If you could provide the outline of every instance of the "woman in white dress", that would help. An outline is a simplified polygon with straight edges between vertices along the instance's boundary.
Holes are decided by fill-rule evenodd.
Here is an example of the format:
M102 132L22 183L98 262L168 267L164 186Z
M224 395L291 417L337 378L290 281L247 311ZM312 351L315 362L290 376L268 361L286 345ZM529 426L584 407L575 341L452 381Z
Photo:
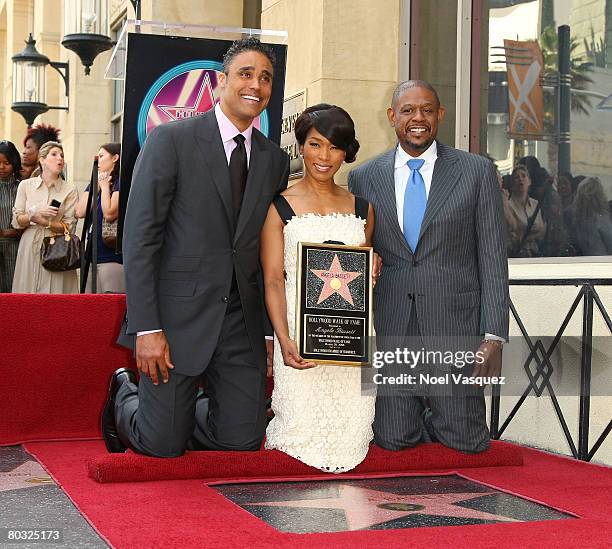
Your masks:
M334 176L343 163L354 162L359 145L355 137L353 122L347 112L336 106L321 104L307 108L295 122L295 131L304 163L304 176L275 199L269 210L261 238L261 258L264 276L266 306L274 331L274 391L272 397L273 418L267 429L266 448L280 450L307 464L325 471L337 473L354 469L365 457L373 435L371 426L374 414L374 395L362 392L360 368L336 365L316 365L300 358L295 341L296 261L298 242L322 243L329 240L342 242L347 245L370 245L374 227L374 215L371 205L334 183Z

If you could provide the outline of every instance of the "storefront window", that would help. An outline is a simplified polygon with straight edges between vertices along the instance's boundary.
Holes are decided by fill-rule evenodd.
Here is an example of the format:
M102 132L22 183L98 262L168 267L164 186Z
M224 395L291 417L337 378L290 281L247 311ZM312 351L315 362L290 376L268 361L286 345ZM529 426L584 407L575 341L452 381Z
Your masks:
M497 163L504 202L508 257L563 257L612 255L612 40L612 4L605 0L490 0L489 5L489 96L487 122L487 153ZM565 57L568 70L559 72L559 60Z

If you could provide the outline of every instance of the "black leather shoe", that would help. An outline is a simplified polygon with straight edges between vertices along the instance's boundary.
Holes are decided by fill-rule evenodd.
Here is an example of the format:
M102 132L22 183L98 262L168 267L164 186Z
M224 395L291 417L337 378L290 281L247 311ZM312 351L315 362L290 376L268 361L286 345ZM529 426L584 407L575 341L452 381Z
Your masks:
M126 368L120 368L114 372L111 378L108 395L102 414L101 421L102 433L107 450L111 453L122 453L128 449L120 440L117 432L115 420L115 398L120 387L127 381L136 384L137 382L136 374L130 369Z

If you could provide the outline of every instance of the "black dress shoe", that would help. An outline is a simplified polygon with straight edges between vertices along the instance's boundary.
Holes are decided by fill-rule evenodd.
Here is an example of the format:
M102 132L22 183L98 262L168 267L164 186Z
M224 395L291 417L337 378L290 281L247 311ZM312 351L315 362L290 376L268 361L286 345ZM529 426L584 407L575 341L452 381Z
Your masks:
M117 432L115 420L115 398L120 387L126 382L137 383L136 374L131 370L127 368L120 368L114 372L111 378L108 395L105 405L102 412L101 423L103 437L108 452L113 453L122 453L128 449L120 440Z

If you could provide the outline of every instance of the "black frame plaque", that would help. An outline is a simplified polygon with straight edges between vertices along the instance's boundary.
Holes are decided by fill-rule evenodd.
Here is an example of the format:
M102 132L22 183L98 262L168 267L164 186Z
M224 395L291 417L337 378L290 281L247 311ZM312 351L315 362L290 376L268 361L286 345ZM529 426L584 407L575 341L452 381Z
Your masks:
M372 247L359 247L334 244L300 243L298 247L296 306L296 341L300 356L305 360L317 363L344 366L364 366L371 363L372 321L372 289L371 278L373 259Z

